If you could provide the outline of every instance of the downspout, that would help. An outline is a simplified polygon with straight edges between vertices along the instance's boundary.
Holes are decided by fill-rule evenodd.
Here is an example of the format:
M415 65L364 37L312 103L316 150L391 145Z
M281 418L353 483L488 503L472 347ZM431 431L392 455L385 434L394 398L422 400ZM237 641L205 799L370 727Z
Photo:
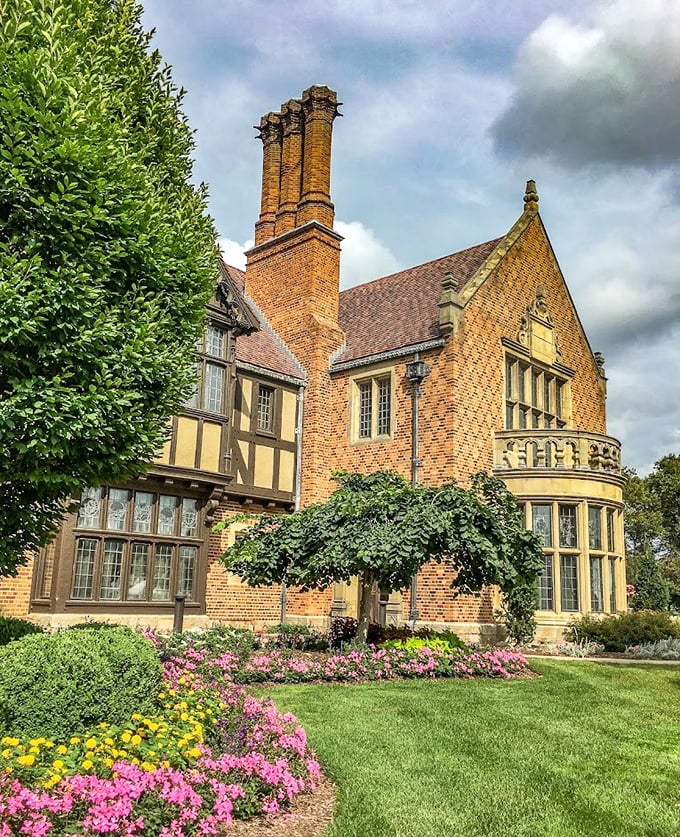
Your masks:
M412 447L412 457L411 480L412 488L416 489L418 482L418 470L420 465L419 454L419 409L420 387L418 380L412 380L412 431L411 435ZM410 612L409 617L411 624L411 630L414 631L419 614L417 604L417 572L415 572L411 579L410 596ZM419 362L419 354L417 351L414 356L414 363Z
M298 511L300 507L301 495L302 453L302 428L305 384L301 384L298 389L297 402L297 418L295 431L296 441L296 458L294 492L294 510ZM284 581L281 586L280 603L280 622L283 626L286 622L287 598L287 586Z
M421 384L430 372L429 367L421 361L419 352L415 352L413 361L407 364L406 369L407 377L412 385L412 430L411 434L412 456L411 481L412 487L416 488L418 484L418 470L422 463L419 457L419 401L421 393ZM411 629L414 630L419 614L417 606L417 572L411 577L410 596L410 608L409 619L411 623Z

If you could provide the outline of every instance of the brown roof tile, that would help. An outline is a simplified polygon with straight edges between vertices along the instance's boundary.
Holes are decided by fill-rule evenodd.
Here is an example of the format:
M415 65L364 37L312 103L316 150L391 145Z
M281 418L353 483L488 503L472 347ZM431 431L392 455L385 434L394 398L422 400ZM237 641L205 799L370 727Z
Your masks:
M242 270L225 264L226 271L247 305L259 323L260 329L251 333L238 335L236 339L236 361L250 364L263 370L285 375L302 381L305 376L301 366L279 337L275 333L256 304L244 291L245 281L245 275Z
M340 295L339 322L346 335L346 350L335 360L335 364L358 359L439 338L439 303L442 291L441 283L445 274L450 272L457 279L459 292L502 239L495 239L343 291Z

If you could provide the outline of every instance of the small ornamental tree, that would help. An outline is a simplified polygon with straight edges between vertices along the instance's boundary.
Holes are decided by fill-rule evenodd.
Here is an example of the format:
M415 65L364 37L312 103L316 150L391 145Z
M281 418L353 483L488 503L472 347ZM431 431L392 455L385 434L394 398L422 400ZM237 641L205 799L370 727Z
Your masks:
M164 442L168 417L182 404L195 376L192 350L204 324L205 308L217 277L216 233L206 209L206 189L191 185L193 135L181 111L181 95L140 24L141 7L131 0L0 0L0 575L13 574L28 550L45 543L69 496L83 487L138 475Z
M253 587L281 583L304 589L323 589L334 583L358 577L360 586L359 641L365 642L373 588L392 591L407 588L413 575L428 561L444 562L456 572L454 587L456 594L477 593L486 585L497 585L507 593L519 586L534 584L542 565L542 552L538 539L524 528L522 516L514 498L501 481L480 472L473 478L470 492L449 482L437 487L411 487L402 475L385 470L368 475L338 471L333 476L340 486L324 504L314 504L288 516L264 515L253 519L253 523L223 555L222 564ZM223 528L237 520L218 525Z

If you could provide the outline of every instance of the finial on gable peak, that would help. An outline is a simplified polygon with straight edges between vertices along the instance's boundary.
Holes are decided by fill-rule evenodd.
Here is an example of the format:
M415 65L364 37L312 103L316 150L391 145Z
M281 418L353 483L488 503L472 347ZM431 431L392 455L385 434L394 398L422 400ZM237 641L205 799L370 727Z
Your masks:
M530 212L534 213L538 211L539 196L536 189L536 184L534 180L528 180L526 186L524 198L524 208L525 212Z

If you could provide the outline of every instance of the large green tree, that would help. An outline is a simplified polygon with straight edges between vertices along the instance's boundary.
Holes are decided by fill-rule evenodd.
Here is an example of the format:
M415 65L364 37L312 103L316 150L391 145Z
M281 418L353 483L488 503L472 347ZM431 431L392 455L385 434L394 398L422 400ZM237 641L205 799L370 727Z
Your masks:
M656 602L660 610L668 600L668 590L673 607L680 608L680 455L669 454L657 461L649 475L640 478L633 469L623 469L626 480L624 487L626 550L628 580L642 595L631 598L631 607L651 607L650 602Z
M253 523L225 553L222 564L253 587L283 583L303 589L321 589L357 576L361 587L358 639L365 641L373 589L394 591L407 588L413 575L428 561L444 562L455 571L455 594L475 593L488 585L498 585L506 594L524 586L533 586L543 563L541 547L536 537L526 529L516 501L501 481L482 473L473 476L471 490L467 491L450 482L437 487L412 487L400 474L382 470L369 475L338 471L333 476L340 486L325 503L311 505L289 516L264 515L253 519Z
M191 185L193 136L181 109L182 95L140 24L141 7L131 0L0 0L0 575L15 572L27 552L46 542L70 495L84 486L137 475L162 444L168 417L179 408L195 376L191 352L204 322L204 308L217 276L216 232L206 212L206 189Z

